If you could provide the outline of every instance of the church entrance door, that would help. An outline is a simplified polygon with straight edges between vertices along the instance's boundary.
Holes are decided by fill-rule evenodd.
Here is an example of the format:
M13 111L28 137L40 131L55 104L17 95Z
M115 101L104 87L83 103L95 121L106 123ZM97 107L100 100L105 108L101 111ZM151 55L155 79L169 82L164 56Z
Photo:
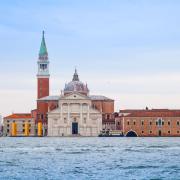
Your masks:
M76 122L72 122L72 134L78 134L78 123Z
M158 133L159 135L160 137L161 135L161 131L160 129Z

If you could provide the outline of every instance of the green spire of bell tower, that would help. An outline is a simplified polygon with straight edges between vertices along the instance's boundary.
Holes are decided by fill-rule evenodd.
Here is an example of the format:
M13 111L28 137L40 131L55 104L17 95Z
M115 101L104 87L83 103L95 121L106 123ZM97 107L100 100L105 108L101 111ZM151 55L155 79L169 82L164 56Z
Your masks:
M48 58L48 54L45 41L44 32L43 30L42 35L42 39L40 48L39 53L39 59L43 60L47 60Z
M49 65L48 54L45 41L44 32L44 30L42 34L42 39L40 48L39 53L39 58L37 62L38 66L38 72L37 76L40 77L44 77L49 78Z

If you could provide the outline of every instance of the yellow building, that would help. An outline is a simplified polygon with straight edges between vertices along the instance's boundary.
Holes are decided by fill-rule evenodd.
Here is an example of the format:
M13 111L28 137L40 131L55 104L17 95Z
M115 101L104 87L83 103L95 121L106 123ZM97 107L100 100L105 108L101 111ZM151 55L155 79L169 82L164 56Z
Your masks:
M6 136L34 136L35 134L35 124L33 119L31 115L32 114L19 113L21 114L16 113L8 116L4 117L3 122L3 135Z

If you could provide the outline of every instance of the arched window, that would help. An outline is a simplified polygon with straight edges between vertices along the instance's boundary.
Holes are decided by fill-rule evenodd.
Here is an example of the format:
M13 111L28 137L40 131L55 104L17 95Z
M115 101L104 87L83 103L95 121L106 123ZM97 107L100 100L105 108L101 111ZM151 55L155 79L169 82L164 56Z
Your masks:
M144 121L142 119L141 124L142 125L144 125Z
M162 122L162 120L160 118L158 121L158 125L161 126Z
M156 125L160 126L164 125L164 119L163 121L160 117L156 122Z

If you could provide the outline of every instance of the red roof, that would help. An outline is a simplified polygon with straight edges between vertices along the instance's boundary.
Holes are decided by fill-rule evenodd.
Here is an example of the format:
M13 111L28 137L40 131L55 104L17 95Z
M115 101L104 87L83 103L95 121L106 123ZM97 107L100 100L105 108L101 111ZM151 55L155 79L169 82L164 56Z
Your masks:
M180 117L180 110L176 110L164 109L153 109L151 110L130 110L128 115L125 115L125 117ZM125 111L128 112L128 110ZM124 110L123 112L125 112Z
M4 117L4 119L28 119L32 118L32 117L30 113L14 113L8 116Z
M127 109L123 110L119 110L120 113L131 113L137 111L142 111L144 110L136 109Z

